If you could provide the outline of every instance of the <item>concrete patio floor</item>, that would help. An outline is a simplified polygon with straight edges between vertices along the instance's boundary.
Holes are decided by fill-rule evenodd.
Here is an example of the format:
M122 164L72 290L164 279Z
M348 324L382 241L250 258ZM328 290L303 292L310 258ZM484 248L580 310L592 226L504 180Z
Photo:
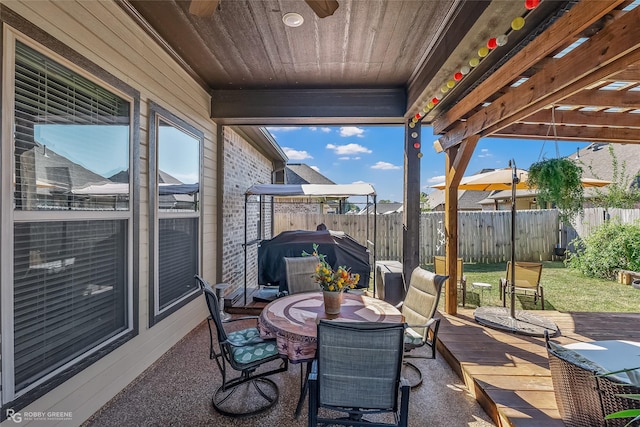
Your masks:
M211 396L222 380L214 360L208 358L209 343L208 328L203 322L132 383L82 425L87 427L112 426L198 426L202 425L223 426L276 426L280 427L303 426L307 424L307 402L298 420L293 417L299 394L300 370L299 365L290 364L288 371L273 377L280 390L280 400L274 408L256 417L235 419L222 416L215 412L211 404ZM460 427L464 426L479 427L495 426L489 417L469 393L463 382L439 354L437 359L418 359L414 362L422 369L424 380L423 385L411 391L409 425L413 427L431 426ZM248 323L241 327L252 326Z

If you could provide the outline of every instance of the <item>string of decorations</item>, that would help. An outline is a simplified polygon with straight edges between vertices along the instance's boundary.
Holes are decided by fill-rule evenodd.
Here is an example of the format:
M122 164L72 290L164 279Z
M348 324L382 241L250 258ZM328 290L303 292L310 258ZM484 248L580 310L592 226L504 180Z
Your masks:
M409 123L409 128L414 128L416 123L424 118L428 112L432 110L447 94L453 88L470 73L472 69L478 66L482 60L488 56L497 47L506 45L508 41L508 35L513 31L519 31L525 26L525 16L539 5L541 0L525 0L524 4L526 11L524 15L516 17L512 20L511 25L507 32L498 36L489 38L484 45L479 48L477 52L477 56L472 57L467 64L460 67L440 88L439 93L434 94L431 100L423 107L421 112L416 113Z

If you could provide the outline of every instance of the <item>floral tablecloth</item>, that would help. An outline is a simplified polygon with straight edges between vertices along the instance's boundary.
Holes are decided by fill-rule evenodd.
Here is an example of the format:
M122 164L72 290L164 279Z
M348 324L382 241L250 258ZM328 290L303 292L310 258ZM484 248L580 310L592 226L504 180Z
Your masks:
M345 293L340 315L327 315L324 311L322 291L321 292L301 293L277 299L267 305L263 310L258 320L258 328L262 338L276 338L278 346L279 353L287 357L292 363L305 362L315 359L316 350L316 334L317 322L321 319L328 319L346 321L403 322L403 317L399 310L385 301L362 295Z

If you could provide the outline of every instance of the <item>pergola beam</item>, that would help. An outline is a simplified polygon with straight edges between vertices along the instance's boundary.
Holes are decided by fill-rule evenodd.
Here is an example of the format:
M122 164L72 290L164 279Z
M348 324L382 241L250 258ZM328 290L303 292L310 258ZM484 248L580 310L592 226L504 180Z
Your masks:
M640 7L632 10L562 58L551 63L520 86L514 88L488 106L472 116L465 122L460 124L439 139L441 145L445 150L454 145L458 144L465 138L477 134L484 136L490 135L548 105L559 101L606 77L616 73L637 62L640 58L640 26L636 25L640 18Z
M440 134L451 127L462 117L496 92L496 88L502 87L504 83L515 80L544 58L566 45L567 40L574 40L587 28L623 2L625 0L610 0L608 1L582 1L574 6L539 36L521 50L503 66L485 80L467 96L438 119L434 120L433 125L434 134Z
M446 281L445 296L445 311L449 314L455 315L457 312L457 280L458 274L457 269L458 247L458 220L457 216L458 208L458 187L477 144L480 136L473 136L466 139L459 145L451 148L446 151L445 202L445 219L444 223L446 240L445 245L446 273L450 278Z
M638 114L612 113L599 111L577 111L571 110L569 111L545 109L537 112L521 120L521 124L538 124L545 125L548 130L553 123L557 125L568 124L579 126L604 127L617 127L640 128L640 122ZM568 131L573 128L567 128Z
M590 106L608 108L614 107L640 109L640 91L615 91L593 90L584 90L568 97L562 100L561 104L581 107L586 106Z
M640 129L603 127L571 126L556 126L557 141L581 141L604 142L625 143L640 144ZM528 124L516 123L502 129L498 132L491 135L494 137L515 138L530 139L540 139L551 140L555 139L553 131L549 132L549 125Z

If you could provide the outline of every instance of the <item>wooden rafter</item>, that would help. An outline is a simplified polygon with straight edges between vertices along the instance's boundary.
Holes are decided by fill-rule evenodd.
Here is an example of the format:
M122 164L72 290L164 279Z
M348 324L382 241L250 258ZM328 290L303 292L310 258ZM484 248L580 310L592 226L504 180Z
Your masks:
M553 53L566 44L568 40L575 40L584 30L623 2L624 0L595 1L583 1L575 5L572 9L559 19L546 31L520 51L508 62L483 82L463 100L453 107L442 116L433 122L434 133L439 134L451 127L462 117L496 92L496 88L504 86L504 82L514 81L545 57Z
M613 113L609 113L597 111L565 111L557 110L553 112L549 109L545 109L531 115L520 121L526 124L542 124L546 125L554 123L558 125L563 124L567 124L583 126L625 127L632 128L640 128L640 118L637 114Z
M640 60L640 27L636 24L640 18L640 8L636 8L624 15L587 41L560 59L550 64L521 85L512 89L493 103L472 116L464 122L459 124L440 138L441 146L446 149L461 142L464 138L477 134L484 136L493 134L536 111L576 93L588 86L611 75L615 74Z
M570 96L562 100L561 105L582 106L591 106L609 108L615 107L626 108L640 109L640 91L623 91L625 92L613 91L585 90Z
M549 132L549 125L533 125L516 123L506 127L495 133L491 137L501 137L531 139L544 139L551 140L557 137L557 140L574 141L609 142L622 143L631 143L640 144L640 129L601 127L571 126L556 126L556 136L551 132Z

